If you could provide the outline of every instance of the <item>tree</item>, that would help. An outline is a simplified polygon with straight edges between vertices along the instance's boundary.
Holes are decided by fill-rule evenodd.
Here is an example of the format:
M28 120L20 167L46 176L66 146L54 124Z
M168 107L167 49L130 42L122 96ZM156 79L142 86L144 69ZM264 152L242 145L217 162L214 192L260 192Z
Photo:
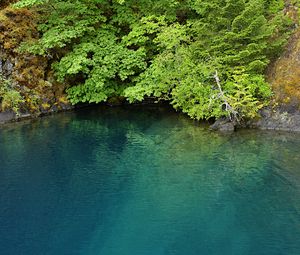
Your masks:
M288 23L282 12L282 1L256 0L175 0L169 1L137 0L78 0L74 1L48 0L21 0L15 6L38 8L41 18L40 30L43 36L37 41L29 42L22 46L22 49L38 54L50 56L54 59L53 67L56 71L58 79L71 85L68 90L69 98L72 103L85 102L102 102L113 96L126 96L130 102L143 100L146 96L153 96L160 100L168 100L175 108L183 111L193 118L199 119L231 115L224 103L230 100L239 118L252 117L271 95L271 91L263 76L264 71L270 60L279 53L288 36ZM214 77L216 70L219 72L217 84ZM220 98L220 86L223 94Z

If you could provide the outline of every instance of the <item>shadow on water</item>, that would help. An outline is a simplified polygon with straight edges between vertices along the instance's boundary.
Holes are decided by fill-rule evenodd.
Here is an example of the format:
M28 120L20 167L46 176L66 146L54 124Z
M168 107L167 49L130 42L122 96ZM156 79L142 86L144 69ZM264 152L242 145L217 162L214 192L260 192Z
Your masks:
M109 107L100 107L61 114L27 122L7 125L0 130L0 254L45 254L124 255L140 254L144 255L243 254L300 254L300 138L299 134L245 130L229 135L224 135L208 131L206 124L197 124L167 107L147 106Z

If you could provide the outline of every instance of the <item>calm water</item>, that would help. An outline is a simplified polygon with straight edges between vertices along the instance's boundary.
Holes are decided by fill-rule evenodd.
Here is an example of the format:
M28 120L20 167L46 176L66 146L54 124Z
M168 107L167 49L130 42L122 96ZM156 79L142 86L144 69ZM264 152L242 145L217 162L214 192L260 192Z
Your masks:
M294 134L254 131L242 131L232 135L222 135L213 133L168 109L148 107L116 108L108 109L104 107L57 115L30 122L3 126L0 131L0 255L77 255L220 255L274 254L300 255L300 134Z

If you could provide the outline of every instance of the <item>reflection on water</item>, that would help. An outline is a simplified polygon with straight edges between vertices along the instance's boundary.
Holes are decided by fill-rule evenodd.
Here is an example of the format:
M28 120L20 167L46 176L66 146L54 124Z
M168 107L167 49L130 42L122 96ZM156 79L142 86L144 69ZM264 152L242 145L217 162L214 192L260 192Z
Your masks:
M85 109L74 113L67 113L23 123L5 125L0 132L0 254L31 254L138 255L261 254L300 254L300 134L295 134L253 131L242 131L228 136L210 132L206 128L166 108L142 107Z

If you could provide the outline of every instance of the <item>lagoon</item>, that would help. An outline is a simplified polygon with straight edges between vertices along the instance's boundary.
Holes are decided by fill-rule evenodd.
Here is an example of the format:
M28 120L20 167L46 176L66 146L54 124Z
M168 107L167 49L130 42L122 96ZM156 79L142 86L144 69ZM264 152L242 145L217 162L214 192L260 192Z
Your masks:
M31 254L54 255L198 255L264 255L300 255L300 133L269 132L250 130L243 130L230 134L222 134L209 131L206 125L197 123L166 107L152 106L105 107L101 106L51 116L31 121L1 126L0 136L0 254L7 255Z

